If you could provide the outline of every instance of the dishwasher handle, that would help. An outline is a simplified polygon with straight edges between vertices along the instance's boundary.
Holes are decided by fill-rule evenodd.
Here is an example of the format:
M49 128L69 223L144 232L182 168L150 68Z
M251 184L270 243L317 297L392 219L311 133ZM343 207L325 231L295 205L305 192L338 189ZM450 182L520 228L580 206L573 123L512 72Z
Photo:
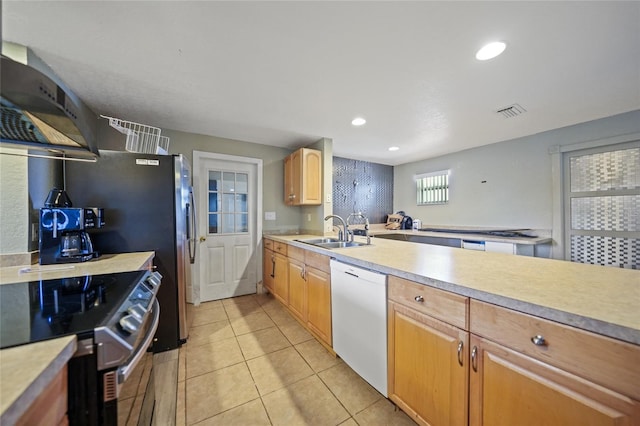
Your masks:
M359 276L358 275L348 271L344 271L344 273L350 275L354 277L359 278Z

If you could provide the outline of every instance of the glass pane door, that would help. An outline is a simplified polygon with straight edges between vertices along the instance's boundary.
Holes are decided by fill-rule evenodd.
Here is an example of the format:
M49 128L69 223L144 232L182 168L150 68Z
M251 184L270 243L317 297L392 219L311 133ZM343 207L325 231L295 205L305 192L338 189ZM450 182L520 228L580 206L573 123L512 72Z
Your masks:
M208 206L209 230L209 234L227 234L248 233L248 214L249 210L248 195L248 173L220 171L221 170L209 170L209 201Z

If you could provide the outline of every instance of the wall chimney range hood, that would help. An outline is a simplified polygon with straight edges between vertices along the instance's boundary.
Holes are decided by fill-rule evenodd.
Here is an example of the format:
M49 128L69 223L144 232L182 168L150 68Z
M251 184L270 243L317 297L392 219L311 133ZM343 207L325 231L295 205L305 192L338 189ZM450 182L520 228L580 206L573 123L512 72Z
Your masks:
M1 94L0 101L1 112L0 123L0 146L21 147L29 150L48 151L54 158L94 160L98 155L96 136L97 119L88 107L67 88L50 69L26 47L26 64L16 61L5 55L4 46L0 67L1 80L0 89Z

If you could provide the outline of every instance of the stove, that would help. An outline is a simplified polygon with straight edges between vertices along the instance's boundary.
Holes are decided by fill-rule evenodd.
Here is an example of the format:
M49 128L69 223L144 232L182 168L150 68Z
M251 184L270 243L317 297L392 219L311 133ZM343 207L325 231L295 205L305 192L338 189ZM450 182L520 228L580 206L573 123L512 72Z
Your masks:
M142 271L129 272L34 281L0 285L0 349L71 335L75 335L78 340L78 349L69 363L69 424L94 425L108 425L117 423L117 399L120 388L151 343L158 325L160 308L156 297L162 277L158 272Z

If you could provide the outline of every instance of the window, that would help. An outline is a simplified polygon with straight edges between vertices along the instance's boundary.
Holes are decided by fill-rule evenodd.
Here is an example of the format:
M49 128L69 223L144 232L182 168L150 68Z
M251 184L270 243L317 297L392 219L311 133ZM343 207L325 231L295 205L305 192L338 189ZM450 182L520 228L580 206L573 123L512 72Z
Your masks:
M640 140L623 145L618 145L574 151L566 154L564 159L565 181L565 241L566 259L577 262L632 269L640 269L640 189Z
M417 175L415 177L417 185L417 204L420 205L445 204L449 201L449 170L435 172Z
M209 219L209 234L215 234L248 233L248 175L245 173L241 173L211 170L209 173L209 205L208 213Z

